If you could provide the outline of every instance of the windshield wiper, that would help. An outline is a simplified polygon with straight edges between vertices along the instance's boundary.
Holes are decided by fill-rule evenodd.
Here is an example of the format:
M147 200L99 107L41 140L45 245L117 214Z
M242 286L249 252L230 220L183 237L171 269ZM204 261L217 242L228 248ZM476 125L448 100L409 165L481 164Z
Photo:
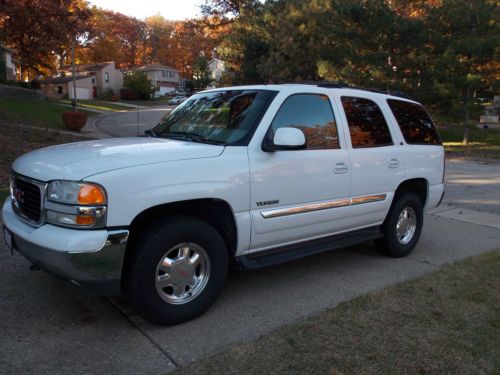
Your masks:
M222 144L226 142L224 142L216 140L209 139L201 135L193 133L172 131L168 132L159 134L156 134L156 136L165 138L169 138L185 140L192 141L200 143L219 144Z

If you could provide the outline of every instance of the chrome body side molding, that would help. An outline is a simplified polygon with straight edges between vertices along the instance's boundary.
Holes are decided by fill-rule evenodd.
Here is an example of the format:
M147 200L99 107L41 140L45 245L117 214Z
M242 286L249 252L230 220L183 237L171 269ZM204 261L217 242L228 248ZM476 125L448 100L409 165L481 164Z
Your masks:
M358 197L340 199L322 203L312 204L294 207L279 209L265 211L261 211L261 216L266 219L292 215L334 208L344 207L352 205L358 205L383 201L387 198L387 194L378 194L374 195L370 195Z

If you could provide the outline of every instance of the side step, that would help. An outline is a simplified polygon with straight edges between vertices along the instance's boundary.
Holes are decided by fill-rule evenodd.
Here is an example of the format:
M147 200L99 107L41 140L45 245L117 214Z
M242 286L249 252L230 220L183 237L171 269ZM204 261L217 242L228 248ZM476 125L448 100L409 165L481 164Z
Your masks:
M291 245L237 257L236 260L245 270L253 270L275 265L302 258L311 255L327 251L337 250L367 241L377 239L383 237L380 227L376 226L351 232Z

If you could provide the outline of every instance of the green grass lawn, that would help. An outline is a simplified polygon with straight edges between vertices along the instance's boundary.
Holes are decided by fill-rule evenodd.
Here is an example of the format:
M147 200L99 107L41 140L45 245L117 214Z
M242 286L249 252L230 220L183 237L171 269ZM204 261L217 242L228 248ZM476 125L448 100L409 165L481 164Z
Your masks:
M439 129L447 154L451 156L458 156L480 158L500 158L500 130L494 129L481 129L474 127L469 127L469 143L466 147L462 144L464 132L464 127L452 125L451 126L443 127Z
M147 101L141 100L129 101L131 100L122 100L122 102L129 104L143 106L148 106L152 107L157 106L164 106L169 105L168 102L171 98L172 97L161 97L156 99Z
M109 102L100 100L77 100L77 107L80 108L92 110L93 109L113 112L126 110L130 110L132 108ZM58 102L63 103L67 105L71 105L71 100L67 99L58 100L54 102Z
M300 323L287 326L252 342L235 345L230 349L177 370L174 374L365 374L499 374L500 365L500 250L445 267L432 274L369 294L341 304L336 308L311 317ZM225 322L219 322L222 330Z
M61 117L62 113L71 109L51 101L40 99L0 99L0 113L4 120L12 122L18 122L27 125L38 126L59 129L63 129L64 127ZM98 113L85 110L80 111L86 113L90 116L96 115Z

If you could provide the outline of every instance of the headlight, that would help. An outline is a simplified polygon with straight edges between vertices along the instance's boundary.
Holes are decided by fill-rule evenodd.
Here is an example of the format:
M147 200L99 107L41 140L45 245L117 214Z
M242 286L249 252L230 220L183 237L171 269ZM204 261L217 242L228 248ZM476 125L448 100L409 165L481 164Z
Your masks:
M97 184L69 181L53 181L48 184L47 193L47 200L45 205L47 221L53 224L74 227L88 227L97 228L105 226L106 216L106 205L107 202L105 189Z

